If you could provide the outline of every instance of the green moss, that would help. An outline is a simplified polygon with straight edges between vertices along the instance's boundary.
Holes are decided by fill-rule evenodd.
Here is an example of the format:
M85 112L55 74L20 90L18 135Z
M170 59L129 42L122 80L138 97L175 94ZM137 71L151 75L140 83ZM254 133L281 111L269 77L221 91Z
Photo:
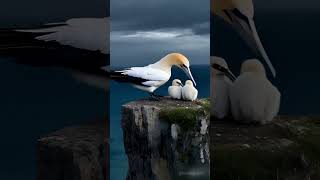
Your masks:
M200 107L169 107L161 109L159 116L160 116L160 119L168 121L171 124L178 124L182 129L186 131L191 130L194 128L197 122L197 118L200 117L204 117L208 116L210 107L210 103L209 99L202 99L196 102Z
M207 114L211 113L210 112L211 106L210 99L202 99L198 102L200 102L200 105Z
M166 108L161 110L160 115L160 119L168 121L171 124L177 124L184 130L190 130L195 126L197 121L197 117L199 114L198 109L193 109L182 107L178 107L180 108Z

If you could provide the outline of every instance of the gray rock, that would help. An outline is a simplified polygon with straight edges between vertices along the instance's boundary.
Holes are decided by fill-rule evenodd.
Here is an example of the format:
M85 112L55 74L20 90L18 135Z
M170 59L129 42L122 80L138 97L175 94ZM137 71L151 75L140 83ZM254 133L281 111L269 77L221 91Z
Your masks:
M129 162L129 168L127 180L165 180L176 179L176 177L189 171L191 166L198 165L201 167L208 167L205 172L209 174L209 143L208 133L204 133L204 121L209 122L209 116L204 109L202 101L191 102L168 99L163 97L160 101L140 100L123 105L122 110L122 125L124 136L124 141L125 149ZM173 123L179 126L179 131L177 139L173 139L171 129Z
M102 123L90 124L66 128L47 135L39 139L37 144L38 154L37 152L38 158L37 160L38 164L38 180L106 180L109 169L107 163L108 163L107 156L109 153L109 149L107 149L107 128L106 123Z

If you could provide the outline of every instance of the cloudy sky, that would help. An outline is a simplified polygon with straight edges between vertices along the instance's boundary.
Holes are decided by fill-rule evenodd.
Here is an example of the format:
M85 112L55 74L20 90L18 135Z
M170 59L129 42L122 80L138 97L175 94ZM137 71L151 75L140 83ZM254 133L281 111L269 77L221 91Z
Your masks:
M112 66L126 65L141 65L151 63L160 59L169 52L180 52L184 54L188 57L192 64L207 64L209 61L210 40L209 35L209 0L200 0L196 1L192 0L139 0L124 0L120 1L116 0L111 0L111 15L112 19L111 28L111 61Z

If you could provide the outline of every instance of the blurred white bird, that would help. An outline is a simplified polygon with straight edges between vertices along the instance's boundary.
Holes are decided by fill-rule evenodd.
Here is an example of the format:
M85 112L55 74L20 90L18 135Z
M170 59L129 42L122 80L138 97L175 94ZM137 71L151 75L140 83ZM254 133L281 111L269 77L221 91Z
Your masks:
M217 57L213 56L215 57L211 57L211 68L212 66L211 75L211 92L210 96L212 101L210 102L213 102L211 108L211 114L215 117L219 119L222 119L228 115L230 111L230 102L229 93L230 87L235 79L235 77L229 69L227 64L225 60L223 58Z
M138 89L148 92L153 98L157 98L158 96L154 94L155 90L164 84L170 79L171 75L171 70L172 66L176 66L183 70L190 79L195 83L194 79L191 72L190 67L189 60L183 55L179 53L172 53L167 55L156 63L152 64L142 67L132 67L124 70L118 71L110 72L111 79L121 82L129 83Z
M102 18L76 18L70 19L65 22L52 23L48 23L40 27L31 29L0 29L0 54L15 58L13 59L18 63L43 67L60 67L68 70L78 79L84 82L106 90L108 89L108 74L103 70L101 68L109 65L110 60L109 47L110 31L109 27L110 23L109 17Z
M258 34L256 28L253 18L254 18L254 6L252 0L212 0L211 5L211 9L212 13L217 15L232 26L240 35L242 38L257 55L265 60L269 67L274 77L276 76L276 72L263 46L260 39Z
M179 79L174 79L172 82L172 86L169 86L168 88L168 92L169 96L173 98L174 99L181 99L182 87L183 85Z
M231 106L232 114L235 120L249 123L253 123L264 124L270 122L277 114L279 110L280 106L280 99L281 95L277 88L267 79L266 75L265 70L261 62L255 59L251 59L244 62L241 67L241 73L240 75L233 84L230 91Z
M192 101L196 100L198 95L198 91L193 85L192 81L188 80L184 83L186 84L182 87L182 98L185 100Z

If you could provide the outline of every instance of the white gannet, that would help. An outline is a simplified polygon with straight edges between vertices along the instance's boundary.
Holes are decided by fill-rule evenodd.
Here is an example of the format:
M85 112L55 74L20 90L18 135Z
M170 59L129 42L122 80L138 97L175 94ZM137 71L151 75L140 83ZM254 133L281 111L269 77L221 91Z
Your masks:
M267 79L266 75L265 70L261 62L255 59L251 59L244 62L241 67L241 73L239 77L234 82L230 90L230 94L231 106L232 114L235 120L246 122L254 123L263 124L270 122L277 114L279 110L280 106L280 99L281 95L277 88Z
M108 84L107 82L108 77L106 72L100 68L109 65L110 61L109 44L110 33L109 26L109 17L105 17L103 18L76 18L68 20L65 22L53 23L49 23L37 28L31 29L0 29L0 54L15 58L16 62L19 63L37 66L49 66L62 67L68 69L77 78L89 84L106 89Z
M211 75L211 89L210 93L211 101L213 102L211 108L211 114L215 117L219 119L222 119L228 115L230 111L230 102L229 93L230 87L235 79L235 77L229 69L227 64L225 60L224 59L219 57L215 56L211 57L211 68L212 66Z
M192 101L196 100L198 95L198 91L193 85L192 81L188 80L184 83L186 84L182 87L182 98L185 100Z
M260 56L265 60L269 67L274 77L276 76L276 72L263 46L260 39L258 34L256 28L253 18L254 18L254 6L252 0L211 0L211 12L216 15L220 17L234 28L246 42L255 53Z
M183 85L179 79L174 79L172 82L172 86L169 86L168 88L168 92L169 96L175 99L181 99L182 87Z
M111 79L121 82L124 82L132 84L135 87L141 90L148 92L152 97L156 98L157 95L153 94L155 90L164 84L170 79L171 75L171 70L172 66L176 66L183 70L190 79L196 84L192 75L190 68L189 60L183 55L179 53L170 53L157 62L143 67L133 67L123 70L110 72Z

